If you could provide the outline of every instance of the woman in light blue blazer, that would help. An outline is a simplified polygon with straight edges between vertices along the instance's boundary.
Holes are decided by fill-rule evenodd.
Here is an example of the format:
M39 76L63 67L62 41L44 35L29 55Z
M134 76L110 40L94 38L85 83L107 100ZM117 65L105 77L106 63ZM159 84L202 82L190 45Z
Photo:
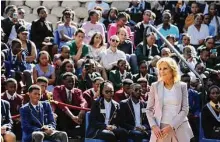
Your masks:
M150 126L152 130L151 139L150 137L150 142L189 142L193 135L191 128L188 122L187 115L189 110L188 97L187 84L180 81L180 76L178 72L178 67L176 62L172 58L166 57L160 59L157 63L157 68L159 72L158 81L152 84L149 96L147 107L147 112L146 112Z

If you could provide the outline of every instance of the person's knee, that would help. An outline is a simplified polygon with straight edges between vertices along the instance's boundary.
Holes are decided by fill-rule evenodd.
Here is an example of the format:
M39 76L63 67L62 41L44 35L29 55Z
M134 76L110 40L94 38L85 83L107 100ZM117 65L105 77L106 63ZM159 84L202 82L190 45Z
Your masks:
M68 137L66 132L62 131L59 132L60 137L64 138Z
M7 142L15 142L16 140L16 135L15 137L14 133L7 131L4 136L4 141Z
M44 136L43 132L33 132L32 135L32 139L43 139L44 137Z
M107 130L103 130L103 134L102 134L105 139L107 140L114 141L116 138L113 132Z

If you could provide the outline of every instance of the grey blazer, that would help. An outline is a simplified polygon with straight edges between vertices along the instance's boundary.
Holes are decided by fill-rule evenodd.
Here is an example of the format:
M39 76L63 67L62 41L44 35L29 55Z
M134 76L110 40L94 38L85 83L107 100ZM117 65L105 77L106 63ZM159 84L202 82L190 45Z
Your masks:
M188 98L187 84L183 82L180 81L175 83L173 87L175 87L176 93L174 93L178 96L179 104L178 108L179 112L173 119L172 123L170 125L174 128L178 142L190 142L190 140L193 136L193 134L187 118L188 113L189 109ZM164 83L163 81L154 82L151 86L150 92L148 100L146 114L151 128L154 124L160 127L162 115L163 101L163 95ZM158 140L152 131L151 135L150 142L155 142Z

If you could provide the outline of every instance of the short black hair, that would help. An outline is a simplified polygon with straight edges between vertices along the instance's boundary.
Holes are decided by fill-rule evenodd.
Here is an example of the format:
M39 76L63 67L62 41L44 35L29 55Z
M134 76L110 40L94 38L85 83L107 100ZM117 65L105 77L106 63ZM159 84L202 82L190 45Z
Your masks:
M147 83L148 85L148 80L145 78L139 78L137 81L137 83Z
M39 16L40 11L43 9L47 10L45 6L39 6L37 9L37 13Z
M18 9L17 8L15 5L8 5L5 9L5 14L8 14L9 10L12 8Z
M62 75L62 79L64 80L69 76L74 77L74 75L74 74L70 72L67 72ZM74 79L75 79L76 78L74 78Z
M22 44L21 40L17 39L13 39L15 40L12 40L11 46L13 47L16 43L19 43L21 46Z
M126 18L128 21L128 14L125 12L120 12L119 14L118 12L117 20L118 20L122 18Z
M42 76L37 78L37 82L43 82L48 84L48 79L45 77Z
M76 32L75 31L75 36L79 35L78 34L78 33L82 33L85 34L85 30L82 28L78 28Z
M30 93L34 90L40 90L41 92L41 89L39 85L33 84L35 85L31 85L28 89L29 94Z
M200 16L202 19L203 21L204 17L202 13L198 13L194 16L194 20L198 17Z
M137 83L132 83L134 84L131 84L130 88L134 88L136 86L141 86L141 85Z
M144 64L147 66L147 69L149 65L147 61L146 60L142 60L139 64L140 67L143 63Z
M127 78L123 80L122 79L122 84L125 85L129 85L133 84L133 80L132 80L128 78Z
M17 81L13 78L9 78L6 80L6 84L11 83L15 83L17 86Z

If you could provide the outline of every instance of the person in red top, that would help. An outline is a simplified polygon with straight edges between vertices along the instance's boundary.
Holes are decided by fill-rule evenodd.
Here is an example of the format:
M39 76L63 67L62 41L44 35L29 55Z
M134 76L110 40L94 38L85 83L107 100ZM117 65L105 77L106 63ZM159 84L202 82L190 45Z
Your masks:
M88 106L86 107L91 108L93 101L97 99L100 95L100 89L99 91L100 84L105 80L101 77L95 77L93 80L93 88L91 88L83 92L83 96L87 102Z
M117 92L116 90L115 96L114 94L113 99L117 102L121 102L119 101L124 100L128 98L129 98L130 94L129 89L130 91L130 85L134 83L133 82L131 79L124 79L122 82L123 86L122 89L118 90Z
M2 94L1 99L8 101L10 104L10 110L12 117L13 115L17 115L19 114L19 110L22 105L23 97L19 94L17 94L17 87L18 85L16 80L12 78L10 78L6 80L6 91L3 93ZM12 130L15 134L17 139L21 139L21 124L19 119L15 119L17 120L13 120L13 125Z
M57 120L57 127L59 130L67 132L68 136L73 137L80 136L82 137L84 133L83 131L84 127L82 123L85 113L85 111L81 110L82 111L74 110L70 110L68 107L59 105L53 105L53 107L55 111L55 113L59 116ZM63 82L63 85L55 87L53 93L53 99L56 101L80 107L85 108L87 107L87 103L85 99L83 98L81 89L75 88L74 89L75 83L75 79L74 75L70 72L65 72L67 73L64 73L62 78Z
M123 27L127 30L128 36L129 39L131 36L131 31L130 27L129 27L125 25L128 21L128 17L126 13L124 12L120 12L117 17L116 23L113 23L109 25L108 32L108 42L110 41L110 37L114 35L116 35L117 31L121 28Z

